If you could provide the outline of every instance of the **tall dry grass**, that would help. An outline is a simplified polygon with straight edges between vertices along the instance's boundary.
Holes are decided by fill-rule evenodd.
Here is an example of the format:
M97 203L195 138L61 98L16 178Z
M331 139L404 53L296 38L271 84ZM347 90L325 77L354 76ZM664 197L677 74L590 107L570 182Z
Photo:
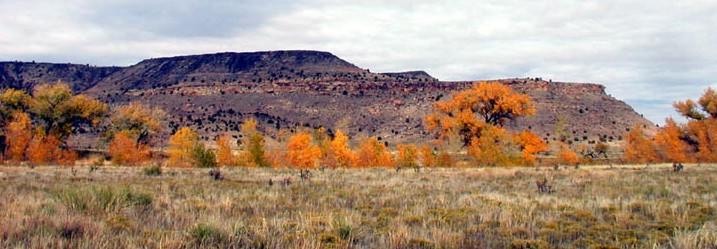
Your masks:
M683 172L676 173L666 166L638 166L562 168L558 170L542 168L425 169L420 172L383 169L346 169L313 171L310 180L300 180L297 171L284 169L226 168L221 171L224 180L216 181L209 177L207 169L161 169L161 175L144 173L141 168L117 167L82 168L42 167L33 169L22 167L0 167L0 247L63 248L265 248L715 248L717 244L717 165L690 166ZM538 192L534 182L546 178L555 192L548 194Z

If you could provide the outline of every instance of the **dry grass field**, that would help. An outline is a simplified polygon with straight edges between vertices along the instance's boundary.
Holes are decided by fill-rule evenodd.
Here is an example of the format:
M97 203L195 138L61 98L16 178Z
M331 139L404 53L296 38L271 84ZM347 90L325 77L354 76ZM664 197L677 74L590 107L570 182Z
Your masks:
M301 180L297 171L285 169L222 169L223 181L212 180L207 169L164 169L160 176L147 175L142 168L116 167L79 167L74 169L63 167L0 167L0 248L352 248L717 248L717 165L688 165L683 172L675 172L667 165L653 166L595 166L576 168L539 168L425 169L421 171L382 169L348 169L313 171L309 180ZM539 193L535 182L545 178L553 193Z

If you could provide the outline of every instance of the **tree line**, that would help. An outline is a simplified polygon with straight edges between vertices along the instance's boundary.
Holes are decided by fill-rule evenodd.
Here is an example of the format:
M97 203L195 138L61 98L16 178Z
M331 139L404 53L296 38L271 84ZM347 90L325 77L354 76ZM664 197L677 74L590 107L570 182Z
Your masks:
M709 87L697 101L692 100L678 101L673 104L676 111L682 116L687 119L687 123L679 123L671 118L666 118L665 125L652 134L641 126L634 126L627 135L624 154L625 160L629 162L645 164L664 162L685 163L704 163L717 162L717 92Z
M240 128L242 138L238 140L228 134L216 136L214 149L207 147L196 131L189 127L181 127L169 137L165 151L152 151L161 143L159 134L166 131L164 121L167 116L161 109L138 103L131 103L114 107L111 112L108 105L85 95L74 95L68 85L60 83L39 85L30 93L15 89L7 89L0 93L0 125L5 127L0 135L0 148L4 153L4 160L16 163L26 161L34 165L49 164L73 165L79 155L67 145L69 136L91 130L99 130L103 141L107 143L106 156L116 165L145 165L166 157L162 162L166 166L187 167L243 166L248 167L293 167L297 168L342 167L452 167L460 162L485 166L536 165L550 153L553 164L576 165L601 154L607 159L607 145L601 143L590 149L569 144L560 140L550 143L528 130L512 132L503 126L511 120L536 114L535 105L528 95L515 92L509 87L500 83L481 82L468 89L453 94L451 98L436 102L432 113L424 118L426 129L435 139L419 144L397 144L393 150L376 137L365 137L352 142L352 138L340 130L330 134L324 128L300 130L292 134L280 132L275 144L268 145L266 136L259 130L256 119L245 119ZM690 121L683 126L670 119L652 136L641 126L634 127L628 133L624 150L624 161L637 163L678 162L717 162L717 139L713 139L717 131L717 94L709 88L697 102L690 100L675 103L676 109Z

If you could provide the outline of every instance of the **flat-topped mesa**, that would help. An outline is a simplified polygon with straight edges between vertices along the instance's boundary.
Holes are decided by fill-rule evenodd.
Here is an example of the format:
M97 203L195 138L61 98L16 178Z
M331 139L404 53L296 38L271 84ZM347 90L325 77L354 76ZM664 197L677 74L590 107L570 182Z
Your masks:
M476 81L442 82L422 71L387 73L374 73L358 67L327 52L311 51L270 51L262 52L205 54L148 59L132 66L122 68L59 64L50 64L41 66L5 65L0 68L0 86L26 88L21 82L53 82L60 80L71 82L77 91L97 97L114 105L135 101L139 101L165 109L169 114L169 133L182 126L189 126L199 131L205 139L212 140L217 134L227 132L236 136L242 122L247 118L257 118L262 130L273 136L281 129L292 131L308 128L325 127L332 131L339 129L352 136L375 136L390 144L398 142L426 142L433 138L424 128L423 118L432 111L433 105L437 100L444 100L457 91L470 87ZM518 119L507 125L514 130L531 130L546 140L553 140L557 121L564 120L572 142L620 141L632 126L639 123L647 127L654 126L626 104L606 94L603 85L546 81L539 78L494 79L532 97L536 105L536 115Z
M71 84L72 89L76 92L81 92L95 85L96 83L110 75L122 69L121 67L100 67L85 65L62 63L64 64L48 63L22 62L0 62L0 87L5 88L14 88L26 90L30 90L36 85L42 83L52 83L60 81Z
M89 92L102 93L143 89L151 89L175 86L219 85L229 85L245 83L269 83L279 81L296 81L302 79L314 78L316 79L330 75L356 75L367 74L368 72L327 52L293 50L286 51L248 52L240 53L228 52L212 54L193 55L148 59L108 77Z

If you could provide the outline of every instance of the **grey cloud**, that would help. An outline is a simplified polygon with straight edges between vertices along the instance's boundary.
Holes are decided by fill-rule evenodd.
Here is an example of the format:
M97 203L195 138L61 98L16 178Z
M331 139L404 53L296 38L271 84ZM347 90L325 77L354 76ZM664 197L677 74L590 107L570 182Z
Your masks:
M562 81L592 82L605 84L609 93L634 105L637 111L657 122L674 113L669 105L673 100L696 97L712 82L717 72L717 16L717 2L704 0L671 1L663 0L650 1L622 0L581 1L457 0L452 1L376 0L227 1L167 0L150 1L124 0L103 1L71 0L62 3L42 0L0 1L0 60L39 60L116 65L133 64L142 58L223 51L242 51L288 49L312 49L329 51L359 66L376 71L424 70L443 80L466 80L514 77L540 77Z
M111 30L115 30L128 36L185 37L231 37L244 32L251 32L264 23L275 14L286 12L297 5L297 1L283 0L269 2L260 0L214 0L210 1L192 0L179 1L171 0L157 0L153 1L133 0L126 1L97 1L89 4L89 11L84 12L83 19L103 28Z

